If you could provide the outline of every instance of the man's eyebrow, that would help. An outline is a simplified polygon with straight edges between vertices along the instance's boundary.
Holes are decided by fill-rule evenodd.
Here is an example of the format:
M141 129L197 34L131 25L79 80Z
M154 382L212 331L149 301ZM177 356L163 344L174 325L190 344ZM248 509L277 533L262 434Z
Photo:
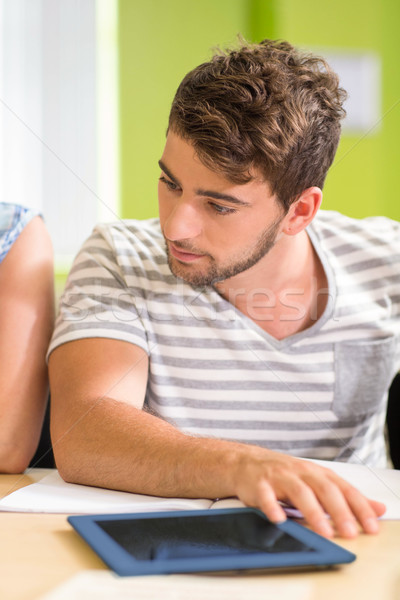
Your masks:
M197 195L208 197L218 200L223 200L238 206L251 206L249 202L247 202L229 194L220 193L212 190L197 189L196 192Z
M226 194L210 190L200 188L195 190L196 194L202 196L209 197L218 200L223 200L231 203L238 206L250 206L250 203L229 194ZM173 175L163 162L163 161L159 159L158 164L161 170L170 178L172 182L181 187L179 180Z
M164 161L160 160L158 162L159 167L171 180L174 183L180 187L181 187L181 185L178 179L174 176L172 174L170 171L163 162Z

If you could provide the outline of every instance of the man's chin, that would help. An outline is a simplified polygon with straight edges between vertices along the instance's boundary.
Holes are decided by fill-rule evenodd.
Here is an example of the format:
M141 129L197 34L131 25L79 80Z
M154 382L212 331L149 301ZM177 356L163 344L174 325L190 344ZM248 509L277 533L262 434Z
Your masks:
M170 270L174 276L181 279L187 283L195 287L204 287L209 286L213 284L215 279L210 273L206 273L197 271L190 265L184 265L178 264L172 260L169 260L168 262Z

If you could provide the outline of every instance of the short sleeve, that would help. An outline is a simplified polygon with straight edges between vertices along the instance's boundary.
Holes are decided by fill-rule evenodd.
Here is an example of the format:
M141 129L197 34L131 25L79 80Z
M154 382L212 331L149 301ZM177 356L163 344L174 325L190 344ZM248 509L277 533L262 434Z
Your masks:
M3 261L14 243L28 223L36 216L38 215L38 212L26 207L14 204L0 203L0 263Z
M61 297L59 311L53 336L48 352L48 356L56 347L68 342L86 338L107 338L129 342L143 348L148 354L148 342L141 315L146 307L139 289L127 286L123 268L119 263L110 232L104 227L98 226L82 247L74 262L67 281L66 287Z

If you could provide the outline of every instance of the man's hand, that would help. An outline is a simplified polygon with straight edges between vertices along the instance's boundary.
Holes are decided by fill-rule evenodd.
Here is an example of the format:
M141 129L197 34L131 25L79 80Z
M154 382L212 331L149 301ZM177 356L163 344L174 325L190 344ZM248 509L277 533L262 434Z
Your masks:
M357 489L330 470L310 462L275 452L251 446L242 455L237 464L235 475L236 494L246 505L260 508L272 522L285 520L285 514L277 500L288 502L301 511L309 525L319 534L329 538L334 536L334 527L338 535L347 538L355 537L359 531L359 524L366 533L377 533L379 529L377 518L385 512L385 507L382 503L367 499ZM327 514L332 518L332 524L328 521Z

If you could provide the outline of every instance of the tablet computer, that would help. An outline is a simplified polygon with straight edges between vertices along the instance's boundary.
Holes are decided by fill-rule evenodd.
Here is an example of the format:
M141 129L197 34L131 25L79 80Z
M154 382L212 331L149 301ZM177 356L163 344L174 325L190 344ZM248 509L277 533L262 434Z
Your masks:
M69 522L111 569L121 576L258 569L324 568L354 561L355 555L297 523L289 520L279 524L271 523L260 510L249 508L223 509L145 513L71 516L67 518Z

